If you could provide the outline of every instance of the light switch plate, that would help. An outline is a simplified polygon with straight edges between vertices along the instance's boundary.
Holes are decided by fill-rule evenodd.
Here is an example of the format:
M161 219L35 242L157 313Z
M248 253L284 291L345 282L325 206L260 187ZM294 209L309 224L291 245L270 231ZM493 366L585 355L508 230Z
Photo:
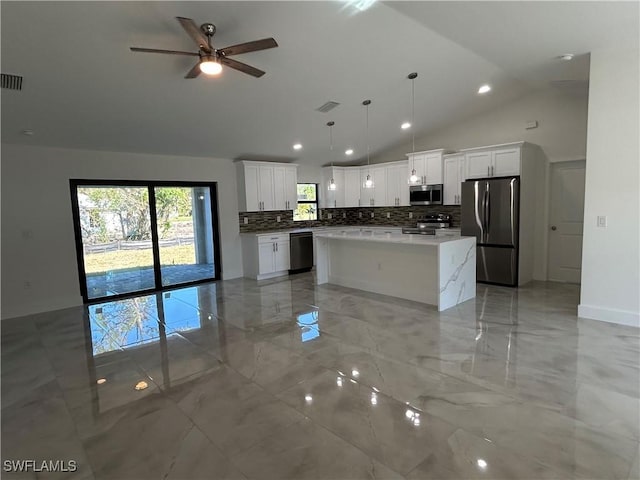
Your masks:
M597 216L597 227L607 227L607 217L605 216Z

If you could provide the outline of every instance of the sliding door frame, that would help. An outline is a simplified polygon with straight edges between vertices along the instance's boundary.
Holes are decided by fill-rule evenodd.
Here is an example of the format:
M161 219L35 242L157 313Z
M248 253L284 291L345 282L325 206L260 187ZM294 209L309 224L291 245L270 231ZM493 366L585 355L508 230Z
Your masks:
M89 304L119 299L161 291L165 291L220 280L222 272L221 265L217 182L177 181L125 180L84 179L69 179L77 263L81 295L85 304ZM155 288L96 298L88 299L87 282L84 260L84 253L78 196L78 188L83 186L122 187L134 187L147 188L149 196L149 207ZM162 279L156 206L155 187L208 187L210 191L210 202L214 259L214 278L203 279L162 287Z

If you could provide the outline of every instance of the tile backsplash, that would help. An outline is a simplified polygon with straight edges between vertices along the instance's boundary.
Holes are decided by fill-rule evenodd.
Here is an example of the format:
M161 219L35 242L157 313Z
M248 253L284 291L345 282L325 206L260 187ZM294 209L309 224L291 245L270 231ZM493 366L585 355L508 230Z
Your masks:
M390 207L364 207L319 209L319 219L314 221L293 221L293 210L257 212L239 212L240 233L254 232L307 227L350 225L383 225L406 226L415 225L417 218L424 215L440 213L452 215L452 227L460 227L460 206L412 206ZM244 218L248 218L248 224L244 223ZM413 218L408 218L411 211ZM280 223L276 220L280 217Z

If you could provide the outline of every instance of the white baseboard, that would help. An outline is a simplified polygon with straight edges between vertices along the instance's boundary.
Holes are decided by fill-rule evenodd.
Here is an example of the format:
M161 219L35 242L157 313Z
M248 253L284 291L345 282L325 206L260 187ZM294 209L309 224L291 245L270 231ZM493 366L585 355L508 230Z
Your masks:
M598 307L596 306L580 304L578 307L578 316L584 318L592 319L612 323L630 326L640 328L640 313L636 312L616 309Z

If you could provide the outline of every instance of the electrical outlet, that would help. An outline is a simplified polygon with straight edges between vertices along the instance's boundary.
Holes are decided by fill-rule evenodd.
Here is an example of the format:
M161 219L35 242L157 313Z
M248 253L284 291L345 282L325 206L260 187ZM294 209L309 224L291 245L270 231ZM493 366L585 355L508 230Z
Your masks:
M343 219L346 218L346 212L343 212L342 217Z
M245 225L248 224L249 224L249 219L248 217L244 217L243 220Z
M386 218L390 218L390 212L387 212L386 214Z
M607 217L605 216L597 216L597 227L607 227Z
M410 212L408 214L409 219L412 219L413 218L413 214L414 213Z
M372 211L370 215L372 219L373 218L375 217L375 213L373 212Z
M358 212L359 218L362 218L362 212Z
M330 221L332 218L332 214L330 213L328 213L327 217Z
M276 222L281 222L281 217L282 216L278 215L276 217Z

